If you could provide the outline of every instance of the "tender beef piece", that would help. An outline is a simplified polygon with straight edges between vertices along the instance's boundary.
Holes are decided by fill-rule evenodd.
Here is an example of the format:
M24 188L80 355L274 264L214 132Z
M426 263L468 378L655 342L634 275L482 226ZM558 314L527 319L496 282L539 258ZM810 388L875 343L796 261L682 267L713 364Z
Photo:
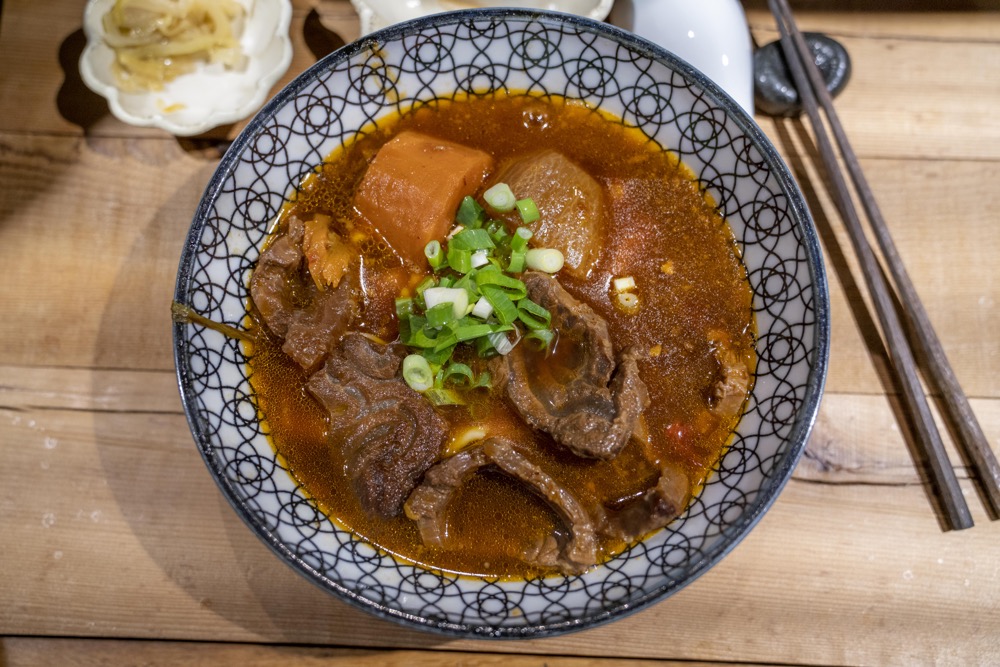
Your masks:
M423 542L429 545L444 546L447 540L447 508L455 494L463 484L479 470L490 463L482 447L480 446L465 450L438 463L427 471L421 483L408 498L404 508L407 516L417 522Z
M291 317L282 350L306 370L310 370L318 366L340 339L358 314L356 295L357 290L356 275L344 276L336 288L321 291L312 289L312 297L307 306L295 311Z
M275 334L285 339L282 350L306 370L312 370L318 366L338 342L358 314L359 288L357 271L349 271L334 287L319 288L307 269L303 247L306 225L296 217L289 218L287 233L279 237L262 252L250 281L251 296L266 325Z
M558 330L560 351L544 361L525 345L519 345L507 356L495 360L491 366L499 387L505 386L513 405L529 424L552 435L555 440L579 456L606 460L614 457L628 441L649 401L647 388L639 376L637 361L642 353L636 348L625 349L616 360L606 322L589 307L571 296L551 276L529 271L523 277L530 297L552 313L552 327Z
M277 238L262 251L251 277L250 284L251 297L268 328L275 334L281 337L286 336L293 311L294 283L297 278L304 257L302 249L304 226L297 218L291 218L287 232Z
M399 514L405 501L424 474L437 460L446 436L446 425L425 398L411 389L399 375L398 370L405 352L393 346L381 345L358 333L349 333L321 370L310 378L307 388L329 414L331 441L341 447L354 488L364 509L374 515L389 517Z
M428 470L421 485L414 490L406 504L406 515L418 523L422 538L426 544L445 546L447 542L447 508L454 495L469 478L485 466L494 465L506 474L523 483L549 503L563 520L568 532L549 536L535 549L524 555L527 561L548 569L558 569L568 574L580 573L597 562L597 541L594 521L575 497L520 453L513 442L503 438L494 437L486 440L482 445L464 451L440 462Z
M714 413L723 418L730 418L738 415L748 394L750 383L750 373L747 364L733 348L728 338L720 332L712 331L709 335L714 357L718 365L716 378L710 390L709 403Z
M539 220L529 225L534 234L533 241L540 246L560 249L565 257L565 270L580 278L586 278L596 262L604 245L607 211L603 189L597 181L581 167L562 154L552 150L543 150L517 159L505 165L495 180L507 183L518 198L531 198L539 209L541 216Z
M571 534L568 540L562 535L550 535L534 552L525 555L528 560L546 568L557 568L566 574L574 574L582 572L597 562L597 540L593 520L577 499L542 470L519 453L510 441L500 438L491 438L484 443L485 454L504 472L528 485L554 508L564 521Z
M655 486L640 496L617 505L607 508L599 529L601 533L631 542L667 525L683 512L690 498L690 485L687 476L682 472L671 467L663 469Z

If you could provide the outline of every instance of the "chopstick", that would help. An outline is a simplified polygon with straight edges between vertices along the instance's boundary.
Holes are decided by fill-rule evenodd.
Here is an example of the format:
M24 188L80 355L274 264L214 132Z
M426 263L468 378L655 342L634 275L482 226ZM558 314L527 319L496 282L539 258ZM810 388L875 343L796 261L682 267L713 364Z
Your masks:
M973 520L935 424L917 374L916 362L893 302L893 292L869 243L820 114L820 105L836 138L844 160L901 298L898 302L906 317L911 331L926 360L925 372L941 393L950 417L960 431L958 441L973 464L994 514L1000 515L1000 467L950 366L926 313L902 263L874 197L832 104L832 100L786 0L769 0L768 4L781 32L781 45L801 101L809 117L824 165L834 189L834 198L862 270L867 288L872 299L906 409L911 418L916 442L927 462L932 484L941 503L948 527L958 530L973 527Z

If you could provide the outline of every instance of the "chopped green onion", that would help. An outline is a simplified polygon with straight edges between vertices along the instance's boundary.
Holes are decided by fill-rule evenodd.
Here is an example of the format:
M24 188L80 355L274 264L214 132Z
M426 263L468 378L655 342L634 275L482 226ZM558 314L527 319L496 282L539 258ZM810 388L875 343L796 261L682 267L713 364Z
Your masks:
M442 304L450 304L452 308L452 319L457 320L465 316L469 303L468 293L465 289L457 287L439 287L427 288L423 294L425 304L427 310L426 314L429 319L430 311Z
M514 344L509 339L506 333L495 333L487 336L487 338L494 348L501 356L505 356L513 350Z
M498 321L503 324L512 324L518 317L518 310L509 296L501 288L490 285L482 285L480 288L483 296L490 304Z
M449 347L445 346L441 350L431 349L425 349L421 350L421 355L434 367L439 367L446 363L450 359L454 352L454 346Z
M418 354L411 354L404 358L402 366L403 378L411 388L418 392L424 392L432 387L434 383L434 377L429 362L422 356Z
M526 285L520 280L504 274L501 270L495 268L491 269L484 268L475 274L475 282L481 291L488 286L502 289L513 301L517 301L525 297L527 293Z
M485 210L472 196L467 196L463 198L456 214L456 223L473 229L481 227L487 218Z
M529 224L540 219L540 213L536 205L533 200L529 198L518 200L515 204L522 220L525 224Z
M486 298L481 296L474 306L470 314L475 317L484 320L488 319L493 312L493 307Z
M520 226L516 229L514 234L511 239L510 246L512 251L517 252L522 252L526 250L528 242L533 237L533 232L527 227Z
M488 358L497 354L498 353L487 335L483 337L473 340L477 353L480 358Z
M395 311L399 320L408 320L413 313L413 298L397 298L395 301Z
M638 296L630 292L624 292L617 295L617 299L620 306L627 312L633 312L637 310L639 306L639 300Z
M469 272L473 268L471 262L471 251L454 247L449 244L447 255L448 266L457 272L464 274Z
M483 198L490 207L499 212L508 212L514 210L517 201L515 196L510 187L504 183L498 183L488 189L483 194Z
M509 263L508 261L507 271L511 273L522 273L526 267L526 251L514 251L512 250Z
M426 327L426 318L420 318L423 322L419 327L412 320L416 318L411 318L410 325L410 334L404 342L407 346L422 349L434 349L438 342L437 332L429 332Z
M474 251L486 249L493 249L495 245L488 231L484 229L463 229L452 237L449 242L449 249L456 249Z
M555 332L547 328L529 331L525 336L525 341L531 341L537 344L539 350L543 350L547 349L555 337Z
M445 388L432 387L424 392L424 396L428 398L435 406L455 405L461 405L464 403L459 395L453 390Z
M556 273L561 270L564 264L564 257L561 251L551 248L534 248L528 250L526 254L526 263L528 268L539 271L552 274Z
M446 258L442 250L441 243L437 240L432 240L425 246L424 253L432 269L439 269L444 263Z
M494 243L499 246L504 244L506 240L510 238L510 234L507 230L504 222L500 220L491 220L485 227Z
M490 263L489 262L489 253L485 250L480 250L472 253L471 262L473 268L478 268Z
M467 364L456 362L452 362L444 369L441 379L442 383L451 380L457 376L459 382L464 381L471 385L475 380L475 375L472 369Z
M456 319L454 314L453 303L441 303L426 310L427 325L434 328L440 329L455 322Z
M449 329L444 329L436 342L433 352L440 353L446 350L453 350L456 345L460 342L454 332ZM442 362L450 358L451 352L449 352Z
M625 276L625 277L614 279L613 284L615 291L619 293L627 291L636 288L636 283L633 276Z
M524 298L517 302L518 313L518 317L530 330L536 330L547 329L551 322L551 315L549 311L528 298Z
M428 276L422 281L418 285L415 290L418 296L422 296L426 289L433 287L438 284L437 279L432 276Z

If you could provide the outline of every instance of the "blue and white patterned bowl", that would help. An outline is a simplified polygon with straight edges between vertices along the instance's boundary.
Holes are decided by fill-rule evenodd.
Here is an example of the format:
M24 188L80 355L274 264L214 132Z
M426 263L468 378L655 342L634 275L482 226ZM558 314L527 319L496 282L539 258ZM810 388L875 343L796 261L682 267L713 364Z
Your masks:
M829 334L828 294L817 237L800 191L770 142L739 106L705 76L660 48L613 27L570 15L500 9L463 11L432 16L380 30L316 63L267 104L231 146L209 185L194 218L180 264L175 299L214 319L240 327L246 312L248 278L271 223L294 186L339 145L381 118L438 99L502 88L583 99L639 127L662 146L677 153L698 176L734 229L754 292L759 358L753 393L726 454L688 510L676 522L616 558L580 576L504 581L443 575L394 560L330 521L310 502L276 456L260 422L246 375L246 358L238 343L196 325L175 325L175 362L182 399L195 441L223 493L249 527L287 563L322 588L381 617L457 636L536 637L585 628L615 619L670 596L713 566L749 532L789 479L815 420L826 372Z

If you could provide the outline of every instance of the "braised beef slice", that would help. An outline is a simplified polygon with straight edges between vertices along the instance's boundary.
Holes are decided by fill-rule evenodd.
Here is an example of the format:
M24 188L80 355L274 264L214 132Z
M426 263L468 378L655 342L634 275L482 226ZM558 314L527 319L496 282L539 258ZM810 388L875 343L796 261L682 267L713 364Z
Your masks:
M341 447L354 489L364 509L374 515L389 517L400 513L406 500L424 474L436 462L446 435L446 426L427 400L408 386L398 373L405 352L395 346L382 346L359 333L348 333L323 368L309 379L307 388L329 414L331 441Z
M490 463L482 447L474 447L454 455L436 464L427 471L421 483L408 498L404 508L407 516L417 523L423 542L428 545L445 546L448 537L447 526L447 508L455 494L463 484L479 470Z
M616 360L606 322L588 306L572 297L552 276L529 271L523 276L530 298L551 312L553 328L558 331L560 352L544 360L527 345L519 345L509 354L492 362L492 370L500 387L505 386L512 403L527 423L552 435L555 440L579 456L606 460L614 457L627 442L649 402L647 388L639 376L637 361L642 352L633 348L624 349Z
M294 309L293 294L294 282L297 278L304 258L302 250L304 226L297 218L291 218L287 233L278 237L262 251L250 280L250 291L252 299L268 328L279 337L285 337Z
M728 338L720 332L712 331L709 335L713 355L718 367L715 380L710 390L709 403L714 413L723 418L735 417L739 413L748 394L750 383L750 373L747 364L733 348Z
M307 371L316 368L336 345L358 314L358 271L349 271L335 288L319 289L309 274L303 251L304 223L294 216L289 219L287 232L279 237L262 252L250 281L251 297L267 327L275 334L285 339L282 350Z
M443 461L428 470L421 485L414 490L406 504L406 514L417 523L425 543L444 547L447 542L447 508L454 495L471 476L485 466L494 465L511 477L520 481L548 502L562 519L568 532L562 532L548 536L535 549L524 555L527 561L548 569L558 569L567 574L580 573L597 562L597 542L594 521L575 497L519 452L512 441L494 436L486 440L482 445L466 450Z
M574 496L538 467L516 451L512 442L501 438L491 438L484 443L485 454L504 472L528 485L545 499L560 515L570 532L570 537L558 533L549 536L532 552L525 555L527 560L545 568L556 568L566 574L574 574L582 572L597 562L597 540L594 523L589 514Z
M655 486L638 497L614 506L607 507L599 527L600 532L628 542L634 541L669 524L684 511L690 498L690 485L687 477L683 472L667 466L662 471Z

